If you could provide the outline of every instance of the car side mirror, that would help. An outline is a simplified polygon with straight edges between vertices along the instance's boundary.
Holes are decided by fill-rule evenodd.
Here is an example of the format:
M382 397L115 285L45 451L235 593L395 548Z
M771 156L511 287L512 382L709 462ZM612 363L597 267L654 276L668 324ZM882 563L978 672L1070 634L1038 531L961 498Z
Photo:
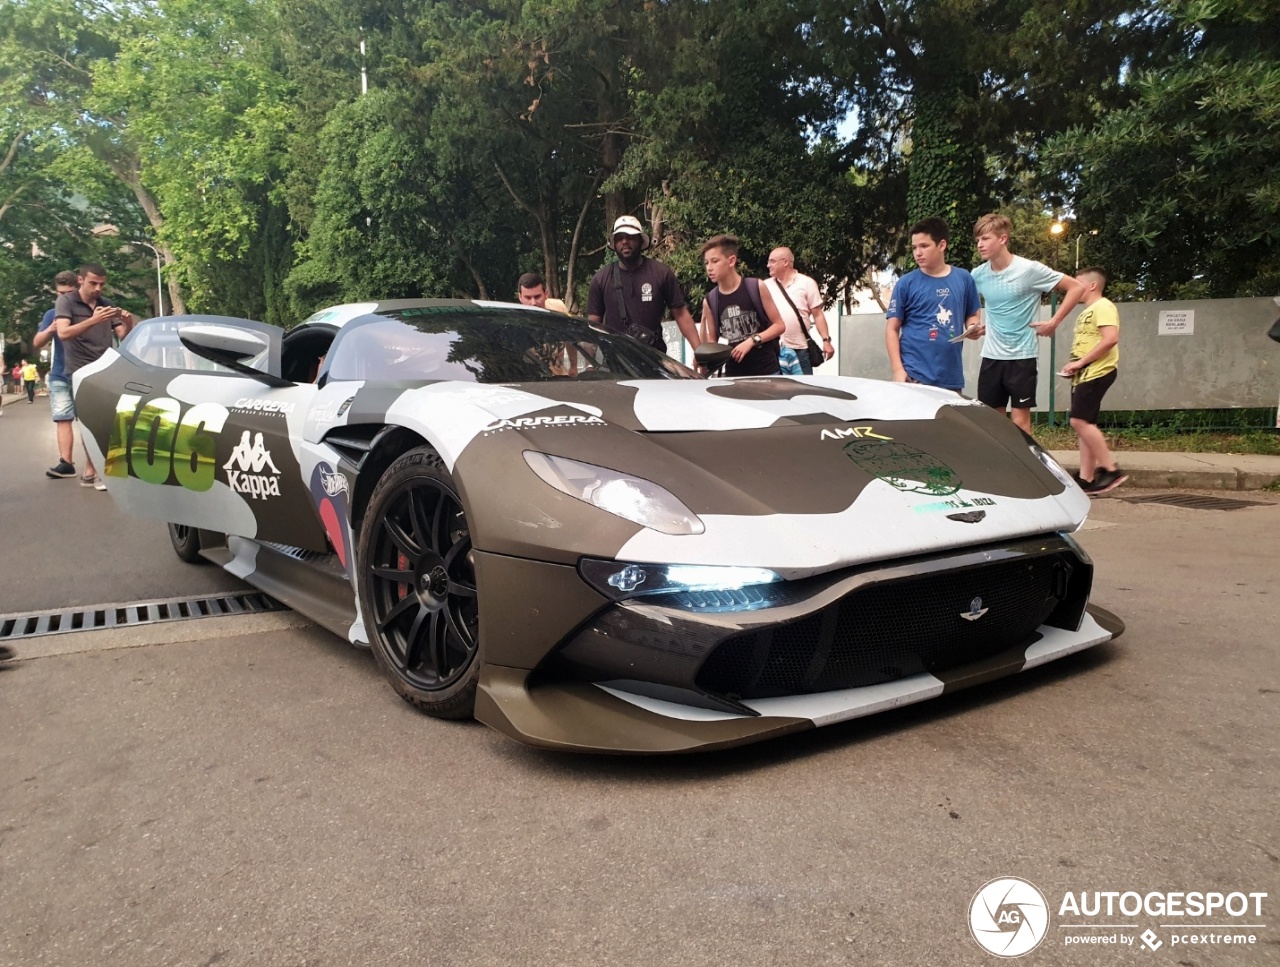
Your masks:
M245 360L254 358L269 350L270 346L268 339L257 333L236 327L211 324L185 326L179 333L179 339L183 346L198 356L273 387L284 387L296 385L292 381L264 372L246 364Z
M695 362L705 368L710 376L723 366L729 360L732 350L730 346L716 342L703 342L694 352Z

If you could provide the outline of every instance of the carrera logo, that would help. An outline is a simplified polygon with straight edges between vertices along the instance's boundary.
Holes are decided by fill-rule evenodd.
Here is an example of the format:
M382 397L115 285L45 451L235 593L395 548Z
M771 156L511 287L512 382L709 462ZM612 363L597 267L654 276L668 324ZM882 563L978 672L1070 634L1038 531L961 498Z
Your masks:
M509 428L523 429L548 426L585 425L603 425L607 422L598 416L559 415L561 416L522 417L513 419L503 419L489 425L484 428L486 432L503 430Z
M295 403L286 401L279 401L250 398L241 398L235 402L233 409L268 413L293 414L295 407Z
M257 433L250 444L251 431L245 430L223 469L227 471L228 483L233 491L248 495L252 499L280 496L278 471L269 452L264 446L262 433ZM269 466L271 474L262 472Z
M346 477L340 473L335 471L325 464L321 464L318 469L323 490L330 497L335 497L340 494L348 492L348 485Z
M868 438L886 441L893 441L892 437L876 433L871 426L858 426L846 428L825 429L820 432L820 440L839 440L851 438L858 439Z

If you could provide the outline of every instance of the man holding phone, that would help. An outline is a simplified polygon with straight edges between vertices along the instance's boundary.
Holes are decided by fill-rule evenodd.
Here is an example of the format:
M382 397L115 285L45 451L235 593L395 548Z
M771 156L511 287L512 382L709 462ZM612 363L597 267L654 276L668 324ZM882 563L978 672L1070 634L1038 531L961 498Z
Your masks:
M68 379L80 368L99 359L111 345L113 336L124 337L134 326L134 318L130 313L113 305L101 295L107 280L105 267L87 262L77 273L78 289L58 295L54 308L56 333L64 352L64 369ZM106 486L95 471L87 451L85 455L85 471L80 480L80 485L106 491Z

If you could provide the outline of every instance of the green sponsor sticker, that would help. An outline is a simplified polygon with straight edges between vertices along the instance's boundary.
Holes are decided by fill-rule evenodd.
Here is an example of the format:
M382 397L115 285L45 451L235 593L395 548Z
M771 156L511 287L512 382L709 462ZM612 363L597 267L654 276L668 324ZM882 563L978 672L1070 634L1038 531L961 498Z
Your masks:
M936 496L948 496L957 492L964 485L953 470L926 452L896 441L865 439L854 441L844 446L843 451L860 469L901 491Z

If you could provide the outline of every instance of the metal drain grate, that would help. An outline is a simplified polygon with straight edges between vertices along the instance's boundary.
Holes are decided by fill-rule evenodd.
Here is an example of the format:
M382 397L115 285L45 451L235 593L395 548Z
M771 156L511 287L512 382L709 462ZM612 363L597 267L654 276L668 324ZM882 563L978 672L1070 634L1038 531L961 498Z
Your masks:
M1155 494L1125 496L1120 499L1132 503L1158 504L1195 509L1214 510L1233 510L1253 506L1266 506L1269 502L1261 501L1254 501L1193 494Z
M240 592L231 594L194 598L178 598L42 612L31 614L0 615L0 641L22 639L51 635L207 617L273 612L287 610L285 606L261 592Z

